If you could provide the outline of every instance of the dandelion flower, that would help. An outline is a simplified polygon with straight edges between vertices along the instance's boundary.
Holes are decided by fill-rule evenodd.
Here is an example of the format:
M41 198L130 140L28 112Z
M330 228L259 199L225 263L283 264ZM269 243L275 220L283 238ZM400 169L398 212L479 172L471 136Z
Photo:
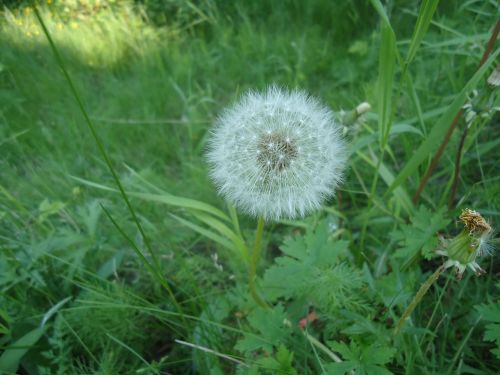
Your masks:
M445 268L455 267L458 278L461 278L466 268L470 268L476 275L480 275L485 272L476 261L477 257L488 255L492 252L491 238L493 231L491 227L481 215L477 212L466 208L459 217L465 227L463 231L455 237L449 240L443 240L443 248L436 252L448 258L444 265Z
M319 208L324 200L333 194L341 179L346 155L340 127L334 120L334 115L330 110L302 91L290 91L273 86L262 92L248 92L236 104L225 110L219 118L211 134L209 142L208 159L211 169L211 176L217 185L221 195L248 214L270 220L291 219L303 216Z

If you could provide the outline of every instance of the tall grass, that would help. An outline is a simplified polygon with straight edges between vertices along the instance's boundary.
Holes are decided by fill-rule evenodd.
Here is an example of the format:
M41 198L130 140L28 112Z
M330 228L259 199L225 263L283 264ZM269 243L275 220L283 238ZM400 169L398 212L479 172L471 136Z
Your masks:
M349 253L344 259L363 273L365 292L385 302L371 315L341 309L335 317L322 316L310 335L350 343L373 331L380 337L400 316L425 277L441 263L423 260L420 255L403 262L396 255L403 247L392 233L404 230L425 208L434 226L452 187L459 133L454 133L417 206L410 201L455 114L466 101L479 111L492 104L486 98L491 92L484 82L498 58L498 48L478 71L477 67L499 11L492 2L448 2L426 1L354 3L318 1L169 2L167 12L156 1L130 2L66 1L41 3L38 9L55 48L49 44L31 6L6 7L1 11L0 30L0 344L13 371L20 365L29 374L38 366L41 373L126 373L132 371L186 373L234 373L234 361L223 359L225 355L261 369L287 357L286 352L268 353L269 359L244 357L234 344L242 337L264 343L268 336L246 292L241 260L248 257L243 240L252 241L254 223L220 201L209 181L203 157L208 129L220 110L248 88L262 88L271 83L300 87L321 98L336 111L350 110L363 101L371 102L374 112L344 129L350 144L350 168L340 195L320 215L293 223L280 223L264 236L264 266L270 267L285 236L300 233L325 219L331 225L334 238L347 241ZM451 373L492 371L498 363L483 340L483 326L471 307L494 299L495 257L485 278L477 280L468 275L458 284L448 273L430 287L399 336L391 343L398 350L387 367L395 373ZM459 207L469 206L481 211L497 228L500 203L497 171L498 127L492 126L495 116L471 123L464 147L457 193ZM300 374L318 374L332 358L327 347L314 346L295 330L285 342L294 355L293 364ZM309 314L298 301L287 312L298 320ZM162 284L170 286L176 300L166 298ZM274 310L268 322L278 321L282 313ZM53 48L61 55L61 66L54 59ZM485 98L475 103L474 88ZM453 224L439 231L453 234ZM73 95L68 86L68 76L74 87Z

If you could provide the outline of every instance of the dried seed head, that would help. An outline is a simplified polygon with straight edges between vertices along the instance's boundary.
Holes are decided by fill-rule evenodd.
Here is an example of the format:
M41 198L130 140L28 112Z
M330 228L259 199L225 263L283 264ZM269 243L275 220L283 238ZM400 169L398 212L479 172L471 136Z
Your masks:
M463 223L465 228L462 232L452 239L442 241L443 248L437 251L437 253L447 257L448 259L445 263L445 268L455 267L458 277L461 278L466 268L470 268L478 276L485 272L478 264L475 260L479 257L491 254L492 247L491 242L492 228L478 212L468 209L464 209L459 218Z
M471 232L482 233L486 233L491 231L491 227L479 213L473 210L468 209L464 209L461 214L459 218L464 224L467 229Z
M246 212L254 216L261 216L268 220L299 217L319 208L324 199L332 195L341 178L346 156L343 140L340 135L340 128L335 122L332 112L317 101L301 91L289 91L275 87L269 87L264 93L250 92L244 95L239 101L220 116L211 134L207 156L211 169L211 175L218 186L220 193L231 202Z

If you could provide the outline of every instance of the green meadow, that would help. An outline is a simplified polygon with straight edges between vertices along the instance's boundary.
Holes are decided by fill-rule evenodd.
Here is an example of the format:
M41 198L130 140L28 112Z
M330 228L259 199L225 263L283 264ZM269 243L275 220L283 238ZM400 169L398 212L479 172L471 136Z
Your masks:
M232 1L214 0L47 0L43 1L5 1L0 10L0 373L25 375L72 374L199 374L203 375L332 374L381 375L390 374L495 374L500 368L500 268L495 231L500 221L500 131L499 4L493 0L336 0ZM333 110L346 142L346 167L342 184L319 210L302 218L267 222L260 233L256 219L224 200L210 177L206 155L210 133L220 114L249 90L261 91L272 85L305 91ZM465 208L475 211L484 221L467 221Z

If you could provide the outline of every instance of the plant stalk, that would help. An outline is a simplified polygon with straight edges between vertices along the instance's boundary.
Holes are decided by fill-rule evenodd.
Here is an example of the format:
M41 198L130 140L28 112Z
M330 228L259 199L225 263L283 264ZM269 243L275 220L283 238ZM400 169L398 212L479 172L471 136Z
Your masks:
M176 298L171 286L162 276L161 264L157 256L153 250L149 240L132 206L120 180L114 168L102 142L86 110L82 100L66 68L62 57L52 38L38 9L35 0L33 4L34 13L47 39L56 61L60 68L74 98L82 114L86 124L96 144L98 149L108 168L124 202L142 238L152 260L152 266L155 270L154 274L158 275L162 279L161 284L166 290L172 302L182 317L183 312L182 308ZM149 264L144 256L142 258L146 261L146 265Z
M260 306L264 308L270 308L270 306L258 295L256 287L257 267L258 263L260 259L262 238L263 236L263 231L265 222L263 217L259 217L256 231L256 235L252 253L251 255L249 271L249 286L250 292L256 303Z
M303 331L304 335L308 340L311 344L315 346L322 351L329 357L334 361L337 363L339 363L343 362L341 358L318 340L316 338L309 334L305 331Z
M406 320L412 313L416 307L425 295L434 282L438 279L441 274L445 269L444 265L441 265L425 282L420 288L415 296L404 312L403 314L397 323L393 333L393 337L397 335L404 324Z
M457 150L455 160L455 168L453 181L451 190L448 203L448 210L452 210L454 205L456 193L460 177L461 162L462 154L465 142L468 132L468 125L466 124L461 137Z
M417 203L419 199L421 194L434 171L450 139L452 134L458 123L463 113L463 107L458 112L450 125L446 134L442 142L432 160L430 165L421 181L419 186L413 198L413 202ZM500 20L498 20L493 28L492 33L479 64L478 69L485 63L492 51L499 33L500 33Z

